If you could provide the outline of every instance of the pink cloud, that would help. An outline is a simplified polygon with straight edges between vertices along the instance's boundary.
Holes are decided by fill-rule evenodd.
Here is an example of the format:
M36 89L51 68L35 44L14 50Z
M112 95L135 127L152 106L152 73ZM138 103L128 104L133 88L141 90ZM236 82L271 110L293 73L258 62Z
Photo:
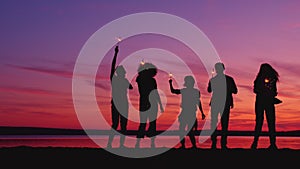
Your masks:
M0 87L0 91L6 92L10 92L21 93L28 94L45 95L50 95L55 96L60 95L58 96L63 96L66 94L54 91L47 90L41 89L28 88L20 87L13 87L9 86L11 87Z
M57 70L45 68L31 67L22 66L14 65L8 65L8 66L18 69L31 71L36 72L49 74L57 76L59 76L67 78L72 78L73 76L73 72L69 71L61 70Z

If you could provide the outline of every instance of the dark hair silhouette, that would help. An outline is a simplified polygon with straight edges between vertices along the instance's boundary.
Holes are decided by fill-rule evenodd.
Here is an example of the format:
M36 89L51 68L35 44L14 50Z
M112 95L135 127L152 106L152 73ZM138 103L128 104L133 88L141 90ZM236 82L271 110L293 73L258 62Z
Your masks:
M260 78L271 77L269 78L273 78L277 81L275 82L279 81L279 75L277 71L269 64L268 63L265 63L261 64L259 71L256 77L256 79Z
M145 76L152 77L156 76L157 72L157 68L154 64L146 62L147 63L140 64L137 71L138 71L138 74L142 76L144 75Z
M214 67L215 67L216 73L218 74L219 73L223 73L223 72L225 69L225 67L223 63L219 62L217 62Z

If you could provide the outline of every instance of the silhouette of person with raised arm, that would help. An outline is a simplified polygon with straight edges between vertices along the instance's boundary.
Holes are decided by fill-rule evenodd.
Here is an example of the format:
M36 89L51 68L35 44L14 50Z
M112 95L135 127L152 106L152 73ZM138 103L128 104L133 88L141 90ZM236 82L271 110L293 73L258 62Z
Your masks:
M136 81L138 85L138 89L140 97L139 98L139 108L140 122L138 130L137 139L135 147L138 148L140 147L140 143L141 139L145 137L145 135L151 138L151 147L153 148L155 147L156 127L157 118L158 112L158 106L160 107L160 111L164 113L164 109L161 100L160 96L157 89L157 83L155 77L157 73L157 67L151 63L144 63L144 62L139 65L138 71L138 75L136 79ZM146 127L148 121L148 125L149 124L147 132L146 131Z
M257 147L258 142L260 133L261 132L264 119L264 113L265 113L268 126L270 143L269 149L277 149L276 142L275 131L276 133L275 126L275 112L274 99L277 95L277 83L279 80L279 75L277 71L269 64L268 63L264 63L259 66L260 67L259 71L254 81L254 84L253 91L256 95L255 106L255 115L256 119L254 139L252 145L251 144L251 149L256 149Z
M215 130L212 133L211 138L212 144L211 142L211 147L212 149L216 149L217 137L217 132L216 134L218 118L220 115L222 132L221 139L221 148L223 149L227 149L227 137L230 111L234 106L233 102L233 98L232 94L237 94L238 90L236 84L234 80L231 76L227 75L224 73L225 67L223 63L219 62L214 65L215 72L216 70L216 75L209 80L207 91L212 94L211 101L210 100L211 112L211 130Z
M125 133L127 129L128 115L128 97L127 93L128 89L133 89L133 87L125 76L126 76L126 71L122 65L120 65L116 67L116 61L119 50L118 45L115 47L115 51L111 67L110 78L112 90L111 110L112 126L111 124L112 130L108 140L107 148L111 148L112 146L112 142L117 129L120 123L121 132L120 141L120 148L124 148L125 137Z
M191 76L185 76L184 81L184 85L185 87L181 89L175 89L173 88L172 79L169 80L169 84L171 92L172 93L177 95L181 94L181 111L179 117L178 115L180 137L181 147L181 148L185 148L185 131L187 130L188 135L192 144L192 148L197 148L196 143L195 136L195 132L197 125L197 120L196 116L197 110L198 107L200 111L202 116L202 120L205 119L205 115L203 111L202 106L200 99L200 92L198 89L194 88L195 81L193 77Z

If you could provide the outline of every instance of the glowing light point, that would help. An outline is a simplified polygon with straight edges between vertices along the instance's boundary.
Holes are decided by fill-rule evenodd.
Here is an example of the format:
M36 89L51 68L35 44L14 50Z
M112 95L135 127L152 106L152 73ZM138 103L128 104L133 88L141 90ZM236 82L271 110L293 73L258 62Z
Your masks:
M169 78L172 78L173 76L174 75L170 72L169 74Z
M264 81L265 83L269 83L269 79L267 78L265 78Z
M145 63L144 59L139 63L142 65L146 64Z
M123 38L119 37L114 38L117 40L117 45L119 45L119 43L123 40L121 39Z
M123 41L122 40L122 38L120 37L116 37L116 40L119 42Z

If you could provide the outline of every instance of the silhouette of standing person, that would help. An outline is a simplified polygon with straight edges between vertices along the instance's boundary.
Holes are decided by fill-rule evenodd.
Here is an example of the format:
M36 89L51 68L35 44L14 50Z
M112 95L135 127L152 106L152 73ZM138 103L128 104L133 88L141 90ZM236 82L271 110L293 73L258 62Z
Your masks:
M133 89L133 87L125 76L126 75L126 71L122 65L120 65L116 67L116 61L119 50L118 46L116 46L114 56L112 62L111 69L110 78L112 89L111 111L112 125L111 124L112 130L108 140L107 148L111 148L112 146L112 142L116 131L120 123L121 132L120 141L120 148L124 147L125 135L124 135L127 129L128 115L128 98L127 94L128 89Z
M157 69L156 66L151 63L141 63L138 69L138 75L136 79L136 81L138 85L138 90L140 95L139 100L139 108L140 122L138 130L137 139L137 141L135 147L138 148L140 147L140 141L142 137L143 139L147 133L147 137L151 137L151 147L153 148L155 147L156 127L156 122L158 111L158 106L160 107L160 111L164 113L164 109L157 88L157 83L155 77L157 73ZM149 125L146 133L146 127L148 121Z
M202 115L202 120L205 119L205 115L203 111L202 106L200 99L200 92L198 89L194 88L195 81L193 77L191 76L185 76L184 80L184 84L185 88L179 89L175 89L173 88L172 79L169 80L169 84L171 92L171 93L176 94L181 94L181 111L179 117L178 116L179 126L180 136L181 148L185 148L185 130L189 131L188 132L188 135L192 144L192 148L197 148L196 143L194 129L196 131L195 126L197 123L196 115L198 107Z
M212 142L211 147L212 149L216 149L217 138L217 134L216 132L217 128L217 124L219 115L220 115L222 132L221 139L221 148L223 149L227 149L227 138L228 126L229 122L230 110L234 107L232 94L237 94L238 90L234 80L231 76L224 74L225 67L223 63L219 62L215 64L214 68L216 72L216 75L209 80L207 91L212 94L210 105L211 107L211 130L215 130L212 132L211 139Z
M276 142L275 131L275 112L274 99L277 95L277 83L279 80L279 75L277 71L269 64L268 63L264 63L260 65L260 67L259 71L254 81L254 84L253 91L256 95L255 106L255 115L256 119L254 139L252 145L251 144L251 149L256 149L259 138L259 135L262 129L262 127L264 119L264 113L265 113L268 126L269 134L270 144L269 148L273 149L277 149Z

